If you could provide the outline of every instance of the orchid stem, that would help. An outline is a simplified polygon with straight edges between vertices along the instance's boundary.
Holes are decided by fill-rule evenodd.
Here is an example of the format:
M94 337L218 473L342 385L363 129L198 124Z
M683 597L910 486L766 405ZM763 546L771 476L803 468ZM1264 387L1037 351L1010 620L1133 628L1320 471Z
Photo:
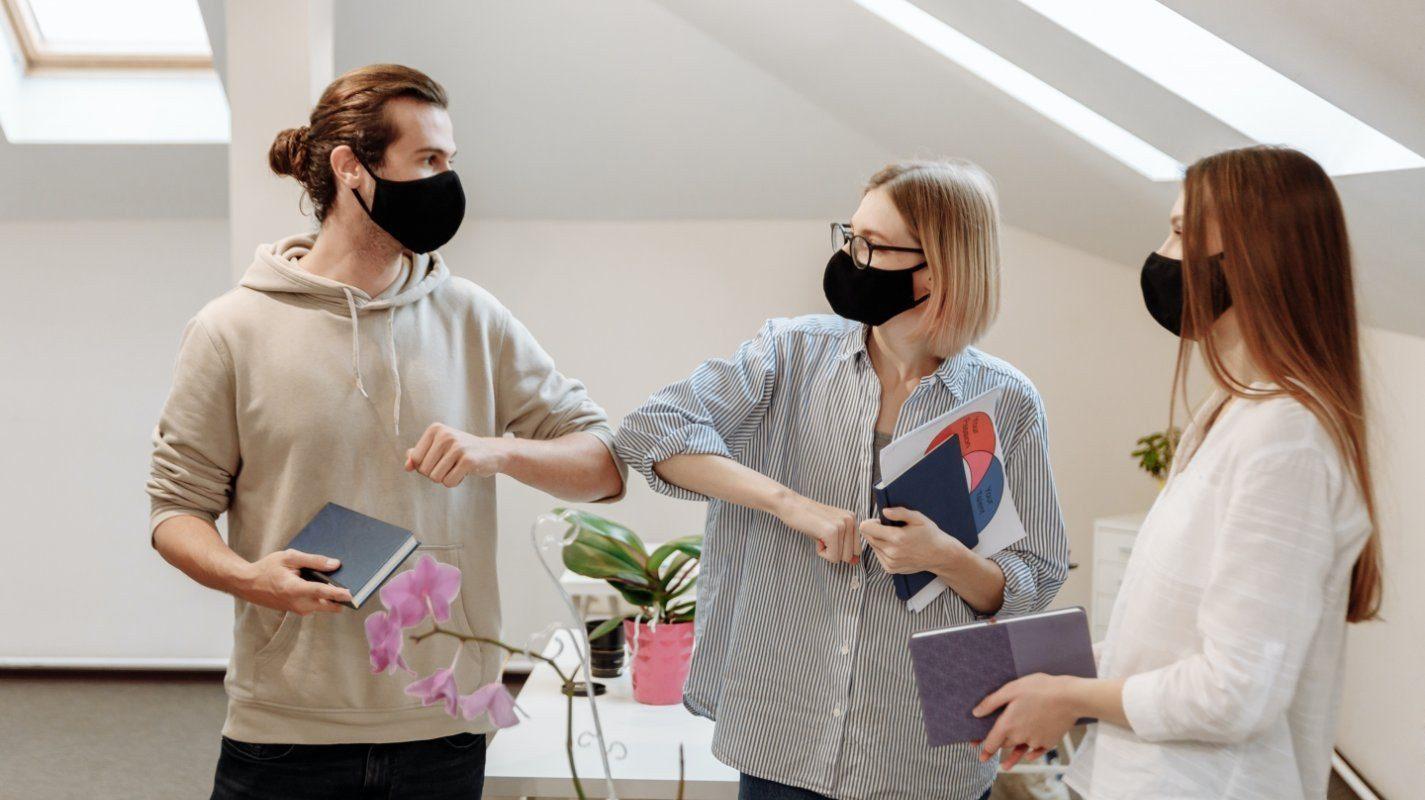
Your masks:
M579 800L588 800L578 776L574 754L573 714L574 706L574 681L559 666L553 659L526 649L514 647L496 639L464 634L442 628L434 621L432 629L424 633L410 636L412 643L417 643L435 634L440 634L452 637L462 642L473 642L487 644L500 648L512 655L520 653L549 665L559 677L564 693L567 697L566 732L566 751L573 784Z

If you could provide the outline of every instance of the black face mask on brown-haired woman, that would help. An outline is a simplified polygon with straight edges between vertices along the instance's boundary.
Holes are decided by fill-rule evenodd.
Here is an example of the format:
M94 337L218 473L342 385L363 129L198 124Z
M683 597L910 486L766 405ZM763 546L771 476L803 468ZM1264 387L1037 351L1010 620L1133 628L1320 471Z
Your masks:
M1176 336L1182 336L1182 320L1184 300L1183 261L1161 255L1155 251L1148 255L1141 270L1140 283L1145 304L1150 315L1163 327ZM1210 256L1208 261L1211 277L1213 319L1220 317L1233 304L1222 268L1223 253Z
M362 165L376 182L373 199L370 207L355 188L351 190L372 221L393 237L405 248L416 253L431 252L446 244L457 232L463 220L465 208L465 196L457 174L452 169L424 178L406 181L392 181L379 176L362 160Z

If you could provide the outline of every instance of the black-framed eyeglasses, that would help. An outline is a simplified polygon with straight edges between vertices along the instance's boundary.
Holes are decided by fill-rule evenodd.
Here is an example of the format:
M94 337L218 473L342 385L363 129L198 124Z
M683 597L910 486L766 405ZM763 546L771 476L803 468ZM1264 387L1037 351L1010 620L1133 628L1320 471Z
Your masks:
M834 250L848 249L854 264L861 269L872 267L871 262L876 251L904 252L924 254L923 249L873 244L863 236L853 233L850 223L831 223L831 237Z

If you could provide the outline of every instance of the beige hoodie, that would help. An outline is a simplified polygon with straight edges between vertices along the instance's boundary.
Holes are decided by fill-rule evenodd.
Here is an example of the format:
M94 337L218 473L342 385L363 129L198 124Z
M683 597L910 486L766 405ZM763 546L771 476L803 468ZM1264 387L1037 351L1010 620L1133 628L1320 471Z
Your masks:
M583 430L613 448L605 412L589 398L582 383L561 375L530 333L493 296L469 281L451 277L439 255L407 255L406 275L381 297L305 272L294 261L312 247L312 236L295 236L259 249L240 286L211 302L191 320L184 332L171 392L155 431L149 494L152 528L172 516L191 515L212 521L226 511L228 546L250 561L284 548L301 527L329 500L412 531L422 544L402 568L426 554L461 568L465 577L449 625L485 636L500 635L500 612L496 573L496 480L470 477L453 490L403 469L405 454L430 424L438 421L477 435L548 439ZM235 600L234 651L224 680L230 703L223 734L240 741L275 743L391 742L493 730L486 717L460 721L403 693L408 674L371 674L363 622L381 603L375 597L359 609L299 616ZM468 644L455 674L462 693L499 678L501 652ZM450 664L456 644L447 636L406 645L404 656L421 677Z

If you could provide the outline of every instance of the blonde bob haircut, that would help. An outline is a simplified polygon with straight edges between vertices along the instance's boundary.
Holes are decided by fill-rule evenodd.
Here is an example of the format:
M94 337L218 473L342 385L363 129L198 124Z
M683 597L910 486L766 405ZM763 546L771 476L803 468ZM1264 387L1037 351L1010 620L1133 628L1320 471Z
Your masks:
M871 178L864 191L885 190L924 253L930 278L930 290L920 332L932 343L932 351L944 359L978 341L994 322L999 309L1000 260L998 199L991 177L977 165L963 160L905 161L884 167Z

